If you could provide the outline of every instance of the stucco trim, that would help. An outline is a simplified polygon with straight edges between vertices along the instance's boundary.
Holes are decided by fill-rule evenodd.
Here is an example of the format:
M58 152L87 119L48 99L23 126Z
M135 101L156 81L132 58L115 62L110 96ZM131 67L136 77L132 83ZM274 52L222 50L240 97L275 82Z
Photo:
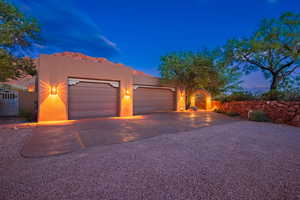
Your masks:
M119 82L115 81L100 80L90 79L73 78L72 78L68 78L68 83L69 87L71 85L75 85L79 83L79 82L83 82L98 83L106 83L111 85L112 87L119 88L120 86Z
M172 91L173 92L177 91L176 90L175 88L169 87L164 87L154 86L140 85L134 85L133 87L135 91L137 88L143 87L141 88L146 88L161 89L168 89Z

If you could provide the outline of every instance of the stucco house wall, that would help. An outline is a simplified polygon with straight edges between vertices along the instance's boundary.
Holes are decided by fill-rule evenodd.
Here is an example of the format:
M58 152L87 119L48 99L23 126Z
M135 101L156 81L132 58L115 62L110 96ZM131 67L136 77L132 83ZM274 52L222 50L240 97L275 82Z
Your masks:
M160 85L159 78L155 77L149 75L139 71L133 70L133 83L136 85L149 85L156 86Z
M59 53L61 54L45 55L40 55L37 68L38 70L38 121L49 121L68 120L68 78L98 79L101 80L118 81L120 84L119 107L119 116L133 116L133 87L135 84L140 85L148 85L159 86L159 79L155 77L145 74L142 72L136 71L129 67L111 62L103 58L94 58L75 53ZM186 106L183 106L184 100L181 100L182 91L177 90L176 99L177 97L176 106L178 111ZM57 87L57 95L54 96L50 94L51 87ZM127 94L131 98L125 98Z

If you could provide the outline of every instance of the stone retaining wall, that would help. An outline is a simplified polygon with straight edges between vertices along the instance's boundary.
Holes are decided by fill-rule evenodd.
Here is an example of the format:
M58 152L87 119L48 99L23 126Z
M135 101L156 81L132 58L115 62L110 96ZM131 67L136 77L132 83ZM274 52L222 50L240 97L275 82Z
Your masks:
M223 103L219 105L219 109L224 112L234 112L239 113L242 117L247 118L249 109L250 110L263 110L269 117L273 122L278 123L283 123L292 125L300 127L300 103L299 101L295 102L273 101L232 101L234 102L229 102Z

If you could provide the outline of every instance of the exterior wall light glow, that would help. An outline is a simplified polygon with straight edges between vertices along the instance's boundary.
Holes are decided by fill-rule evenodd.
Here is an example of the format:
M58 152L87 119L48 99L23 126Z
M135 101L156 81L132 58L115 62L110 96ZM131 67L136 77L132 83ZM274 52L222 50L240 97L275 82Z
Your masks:
M184 93L185 92L181 91L181 97L184 97Z
M126 90L125 95L126 98L129 98L130 97L130 93L129 90Z
M27 89L28 92L35 92L35 90L34 86L28 86Z
M57 89L58 91L57 86L51 86L50 91L50 95L52 96L57 95Z

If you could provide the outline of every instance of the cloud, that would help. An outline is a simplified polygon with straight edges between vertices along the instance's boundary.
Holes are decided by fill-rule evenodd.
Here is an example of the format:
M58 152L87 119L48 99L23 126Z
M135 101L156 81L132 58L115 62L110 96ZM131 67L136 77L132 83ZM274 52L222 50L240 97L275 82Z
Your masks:
M35 45L38 53L52 53L62 51L71 51L84 53L91 56L104 57L109 58L118 54L119 50L116 44L105 37L97 24L85 13L75 7L72 0L64 0L63 3L59 0L12 0L23 12L37 18L42 30L41 35L43 40L41 44Z

